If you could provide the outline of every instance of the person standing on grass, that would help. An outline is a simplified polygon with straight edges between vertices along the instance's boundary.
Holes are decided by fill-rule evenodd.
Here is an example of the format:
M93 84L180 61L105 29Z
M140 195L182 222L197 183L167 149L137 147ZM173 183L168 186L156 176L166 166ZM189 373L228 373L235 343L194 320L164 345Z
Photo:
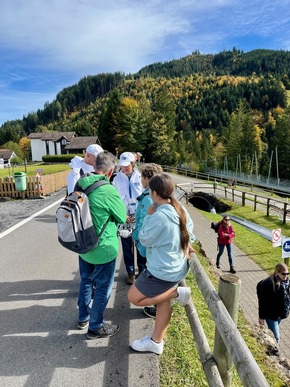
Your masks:
M142 245L139 239L139 232L142 225L144 219L147 214L148 208L153 202L150 196L149 191L149 182L152 177L157 174L163 172L162 167L154 163L147 163L138 168L141 175L141 183L144 189L143 193L137 197L138 204L135 219L135 227L133 231L132 236L136 244L137 252L137 256L138 276L146 267L146 247ZM147 316L155 318L156 314L156 309L155 305L150 307L143 307L144 312Z
M227 214L223 218L221 223L218 229L218 252L216 260L216 267L220 269L220 259L224 251L225 246L226 247L228 256L228 260L230 267L230 273L236 274L236 271L233 265L232 252L232 240L235 236L236 235L233 227L231 223L230 222L230 218Z
M185 306L190 298L190 287L178 287L179 282L187 275L189 269L188 260L189 254L193 249L191 245L195 238L193 234L193 223L188 213L173 196L174 188L174 183L169 175L162 173L152 177L149 182L150 195L154 203L148 207L147 215L139 232L139 240L146 248L147 267L140 274L128 292L128 300L136 306L143 306L157 305L156 319L154 329L152 334L141 339L135 340L130 344L133 349L140 352L151 352L161 355L164 345L163 340L171 318L171 300L175 299L181 306Z
M279 327L282 319L288 318L290 306L289 285L289 270L287 265L283 263L280 263L275 266L275 269L271 276L260 282L257 286L258 301L259 309L259 324L264 326L266 321L268 327L273 333L278 344L280 340L280 336Z

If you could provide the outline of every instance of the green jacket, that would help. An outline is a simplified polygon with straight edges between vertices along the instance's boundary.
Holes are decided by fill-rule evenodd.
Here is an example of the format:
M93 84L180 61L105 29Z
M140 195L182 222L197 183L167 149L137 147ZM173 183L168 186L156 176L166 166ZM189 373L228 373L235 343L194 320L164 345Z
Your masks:
M95 264L102 264L110 262L118 256L118 247L117 224L122 224L126 222L126 208L116 188L110 184L99 187L88 195L89 199L91 214L96 233L99 234L103 226L109 217L110 215L110 219L100 239L98 246L85 254L80 254L81 258L90 263ZM108 180L104 175L99 175L95 174L81 178L77 183L84 189L85 189L95 182L103 179Z

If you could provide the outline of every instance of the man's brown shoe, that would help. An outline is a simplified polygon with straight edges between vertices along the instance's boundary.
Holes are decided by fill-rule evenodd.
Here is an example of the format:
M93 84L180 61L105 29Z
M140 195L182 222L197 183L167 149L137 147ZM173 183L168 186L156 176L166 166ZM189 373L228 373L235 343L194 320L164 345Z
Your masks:
M130 285L134 284L135 278L134 274L128 274L127 283L129 285Z

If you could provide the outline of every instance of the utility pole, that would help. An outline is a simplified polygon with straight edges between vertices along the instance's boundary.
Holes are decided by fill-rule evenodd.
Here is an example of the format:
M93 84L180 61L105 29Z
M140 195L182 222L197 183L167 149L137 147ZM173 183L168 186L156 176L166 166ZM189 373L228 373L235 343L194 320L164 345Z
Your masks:
M276 161L277 175L277 183L279 187L279 177L278 162L278 156L277 147L275 148L276 150Z
M269 185L270 174L271 170L272 162L273 155L273 151L272 149L271 154L270 161L268 175L267 184Z

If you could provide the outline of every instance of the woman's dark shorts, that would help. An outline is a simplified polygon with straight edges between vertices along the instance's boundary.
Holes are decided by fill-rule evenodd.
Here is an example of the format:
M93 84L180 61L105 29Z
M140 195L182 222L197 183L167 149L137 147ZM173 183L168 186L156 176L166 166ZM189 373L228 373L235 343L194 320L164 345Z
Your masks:
M155 277L146 269L142 271L142 272L138 277L134 284L139 291L144 295L151 298L161 294L172 288L176 288L177 287L179 282L171 282L162 280Z

